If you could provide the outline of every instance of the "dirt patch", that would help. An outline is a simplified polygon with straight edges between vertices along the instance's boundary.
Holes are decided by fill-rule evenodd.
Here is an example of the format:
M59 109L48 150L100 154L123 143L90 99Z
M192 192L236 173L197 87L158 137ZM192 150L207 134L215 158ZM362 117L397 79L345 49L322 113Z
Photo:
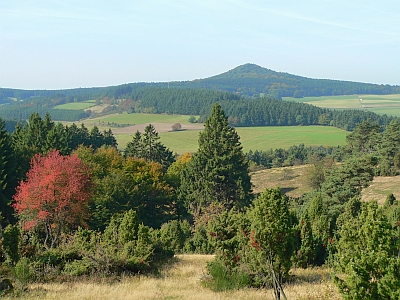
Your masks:
M142 132L144 132L145 127L151 124L153 125L158 133L164 132L168 132L172 131L172 123L144 123L142 124L134 125L125 127L117 128L112 128L112 132L115 134L133 134L137 131ZM204 125L202 124L182 124L182 129L180 130L200 130L204 129Z

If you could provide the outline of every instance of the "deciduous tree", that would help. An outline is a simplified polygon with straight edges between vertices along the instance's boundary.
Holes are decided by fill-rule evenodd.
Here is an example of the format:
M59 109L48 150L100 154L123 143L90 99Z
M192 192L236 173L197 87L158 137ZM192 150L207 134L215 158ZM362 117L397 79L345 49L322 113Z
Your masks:
M15 202L13 205L21 222L24 229L29 230L38 229L44 231L45 236L44 245L52 248L56 246L61 233L70 226L82 224L87 216L88 202L91 196L91 191L92 184L89 175L88 168L76 155L68 156L64 156L60 155L59 151L51 151L45 156L39 154L35 155L31 162L31 168L27 174L27 180L21 182L14 197Z

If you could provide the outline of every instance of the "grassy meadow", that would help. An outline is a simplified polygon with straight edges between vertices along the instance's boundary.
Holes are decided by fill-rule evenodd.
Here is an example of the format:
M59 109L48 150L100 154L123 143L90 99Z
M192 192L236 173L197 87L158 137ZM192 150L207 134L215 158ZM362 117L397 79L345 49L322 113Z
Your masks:
M54 108L59 109L80 110L83 109L83 110L87 109L96 105L94 102L89 102L85 101L87 102L72 102L55 106Z
M221 292L215 292L203 286L201 282L205 277L207 262L213 259L213 255L177 255L174 262L163 269L158 276L150 276L140 275L133 277L128 277L116 282L102 282L82 281L62 283L31 284L28 289L19 299L30 300L49 299L78 300L94 299L98 300L107 299L121 300L140 299L186 299L190 300L213 299L227 300L234 299L240 300L263 299L274 299L273 290L246 289ZM311 268L309 269L292 269L290 274L295 275L284 287L285 294L290 299L306 300L321 299L342 299L330 279L329 269L321 268ZM6 297L3 299L16 299Z
M299 102L311 104L316 106L323 107L331 109L361 109L377 113L378 114L385 114L400 117L400 94L393 94L389 95L357 95L335 96L309 97L300 98L284 97L283 96L283 100Z
M83 122L87 128L91 128L96 125L101 130L108 130L110 127L117 140L119 149L124 149L128 142L132 141L132 135L138 130L142 132L147 123L152 123L158 132L162 143L176 153L181 154L197 151L199 134L204 126L201 124L192 124L188 122L189 116L183 115L151 114L131 114L123 113L121 114L113 114L91 119L86 119ZM322 145L329 146L344 145L347 132L343 130L334 127L320 126L268 126L264 127L239 127L235 128L240 137L244 152L259 150L266 150L280 148L288 148L294 145L298 145L302 143L307 146L315 146ZM178 131L172 131L172 125L179 122L184 130ZM62 122L68 126L71 122Z
M103 117L85 120L89 122L87 123L92 123L96 126L96 123L101 124L111 123L122 124L131 124L133 125L147 123L170 123L171 125L175 123L187 124L188 123L189 116L183 115L178 115L156 114L134 113L130 114L124 113L120 113L122 114L117 114L107 115Z
M86 127L91 128L95 125L102 130L111 128L117 140L120 149L124 149L127 143L132 140L132 136L137 130L142 131L145 125L149 123L153 123L161 138L161 142L173 151L179 154L197 151L198 145L198 136L204 124L190 124L188 121L189 116L181 115L151 114L129 114L123 113L103 116L98 118L88 119L84 121ZM236 130L239 135L245 152L252 150L266 150L278 148L288 148L293 145L305 144L306 146L321 145L333 146L345 144L346 131L334 127L318 126L282 126L268 127L237 127ZM172 131L171 126L175 123L181 123L185 130L177 131Z
M329 146L344 145L347 132L338 128L318 126L282 126L280 127L238 127L236 130L240 137L244 152L259 150L266 150L280 148L286 149L294 145L298 145L302 143L308 146L324 145ZM163 144L178 154L183 154L187 152L193 152L197 151L198 145L198 139L200 130L186 130L174 132L160 132L159 135ZM120 149L124 149L126 145L133 138L128 134L115 134Z

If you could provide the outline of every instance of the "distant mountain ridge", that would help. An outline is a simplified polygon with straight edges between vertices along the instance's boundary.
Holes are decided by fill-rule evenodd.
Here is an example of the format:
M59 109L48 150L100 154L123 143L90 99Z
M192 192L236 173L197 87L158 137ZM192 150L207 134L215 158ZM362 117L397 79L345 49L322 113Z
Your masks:
M279 99L283 97L327 96L340 95L363 94L395 94L400 93L400 86L385 85L325 79L314 79L281 72L274 71L254 64L246 63L221 74L202 79L198 79L190 81L163 82L149 83L132 83L116 86L102 87L82 88L58 90L29 90L0 88L0 103L11 103L17 100L21 100L36 97L52 97L59 96L70 97L93 98L103 95L117 98L129 93L133 90L152 87L161 88L181 88L204 89L224 91L234 93L239 96L254 97L266 96Z

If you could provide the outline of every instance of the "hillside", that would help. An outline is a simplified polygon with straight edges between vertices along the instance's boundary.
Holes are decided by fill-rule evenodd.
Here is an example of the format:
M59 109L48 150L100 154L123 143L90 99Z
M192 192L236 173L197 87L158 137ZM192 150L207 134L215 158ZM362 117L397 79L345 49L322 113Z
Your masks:
M324 79L313 79L281 72L277 72L254 64L244 64L222 74L204 79L187 82L183 85L187 87L213 89L222 90L236 93L241 95L258 97L263 94L277 98L286 97L325 96L338 95L363 94L391 94L400 93L400 86L383 85L355 82Z
M277 98L286 97L323 96L339 95L362 94L393 94L400 93L400 86L395 86L325 79L315 79L304 77L282 72L278 72L249 63L237 67L224 73L207 78L188 81L144 83L132 83L116 86L102 87L82 88L59 90L29 90L0 88L0 103L11 103L21 100L42 97L55 97L62 96L72 98L77 98L79 102L85 99L92 99L102 96L108 96L119 98L123 95L130 94L134 90L146 87L159 88L183 88L208 89L231 92L239 95L257 97L263 94Z

